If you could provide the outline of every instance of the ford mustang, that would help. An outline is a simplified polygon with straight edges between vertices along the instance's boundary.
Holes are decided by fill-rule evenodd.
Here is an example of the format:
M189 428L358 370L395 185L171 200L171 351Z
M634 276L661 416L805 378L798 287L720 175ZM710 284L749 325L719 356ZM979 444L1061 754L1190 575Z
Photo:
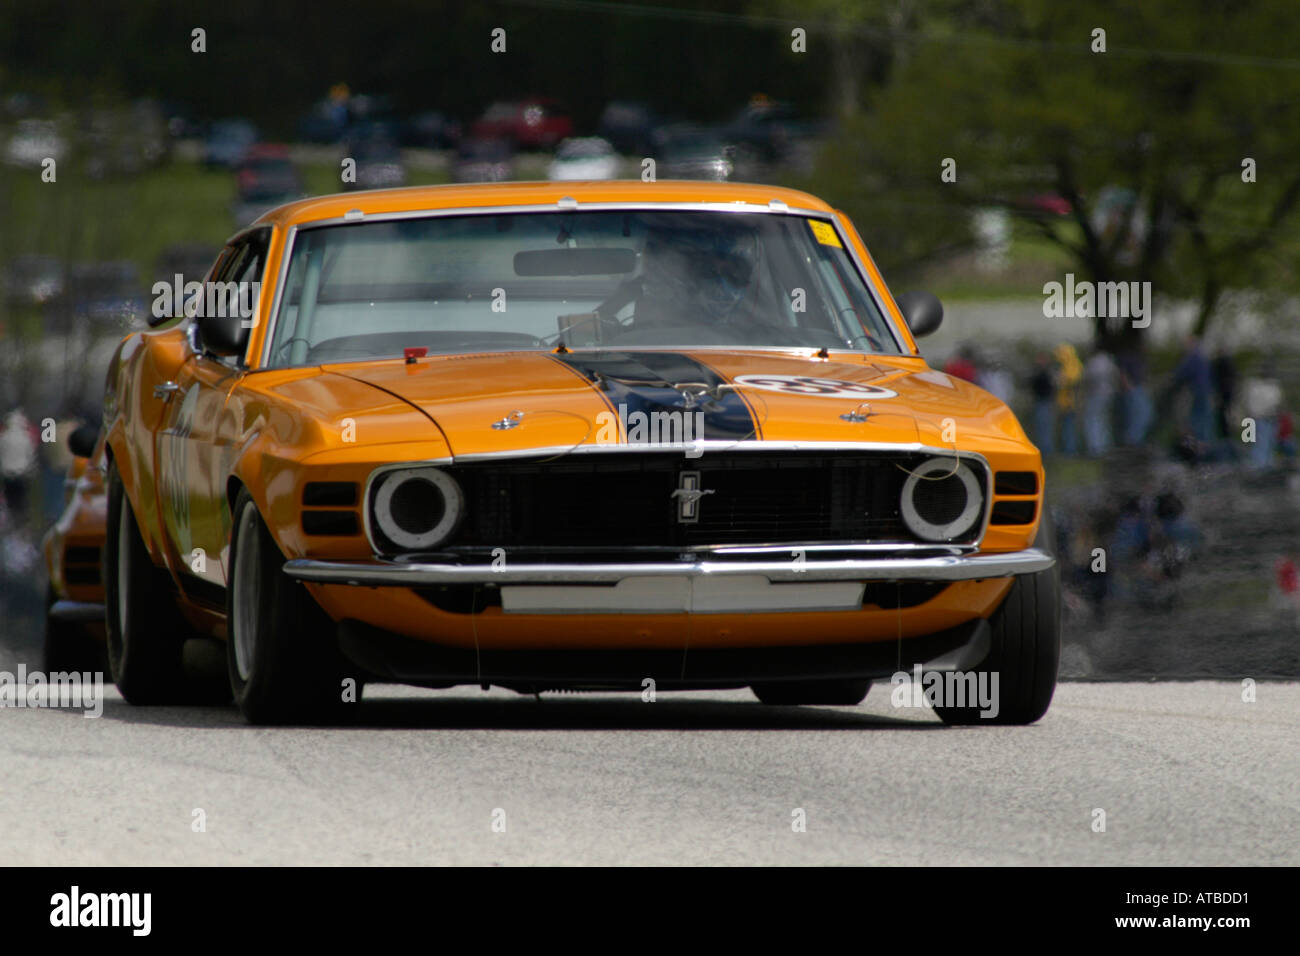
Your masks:
M86 423L75 430L67 439L73 456L64 482L64 511L42 540L48 583L43 651L45 672L102 670L104 653L104 606L101 558L106 529L106 499L102 468L92 460L99 428Z
M173 696L185 636L224 639L233 699L252 723L313 719L340 709L366 681L503 687L520 691L751 688L763 703L854 705L875 681L913 671L998 677L996 709L944 697L933 702L948 723L1029 723L1043 716L1054 692L1059 648L1058 584L1043 514L1044 475L1039 454L1004 403L973 385L927 367L915 342L941 322L941 305L925 292L892 296L852 223L820 199L794 190L731 183L614 182L418 187L301 200L269 212L228 242L204 282L159 298L172 320L124 338L111 365L105 407L107 648L114 682L132 704Z

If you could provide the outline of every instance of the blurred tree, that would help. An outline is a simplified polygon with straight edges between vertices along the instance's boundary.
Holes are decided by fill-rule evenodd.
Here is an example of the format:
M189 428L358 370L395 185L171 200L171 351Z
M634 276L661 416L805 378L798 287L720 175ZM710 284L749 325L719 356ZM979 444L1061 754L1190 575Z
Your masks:
M336 82L346 82L354 92L389 96L399 113L439 110L470 122L493 100L528 95L557 96L571 109L580 131L590 132L609 99L643 100L664 115L706 121L730 116L757 91L804 106L816 105L827 77L820 63L796 66L775 52L771 30L744 15L752 0L710 0L707 12L690 0L657 0L653 5L571 0L380 0L359 7L348 0L223 0L219 3L180 4L167 0L45 0L40 3L0 3L0 65L16 92L44 91L68 105L77 105L94 90L108 88L128 97L153 96L185 106L197 118L248 117L274 139L294 136L298 118ZM489 49L492 29L507 30L507 53L498 55ZM206 53L191 50L191 30L206 30Z
M884 83L900 50L900 40L906 31L914 29L918 0L761 0L753 0L751 10L757 21L784 27L788 35L790 30L801 28L806 31L806 54L825 71L825 89L829 98L828 109L833 116L847 119L860 113L866 89Z
M907 221L908 248L890 252L906 262L967 245L967 211L1001 206L1068 253L1081 280L1153 282L1154 294L1196 300L1199 332L1208 328L1225 290L1292 280L1281 272L1283 252L1295 252L1300 167L1295 161L1300 125L1300 60L1293 56L1294 5L1287 0L1150 0L1140 5L1105 2L1062 4L1053 0L918 0L924 31L906 35L901 63L866 115L845 125L838 143L826 152L819 177L852 186L841 201L870 225L893 209ZM1125 319L1095 319L1096 342L1111 349L1140 341L1141 332ZM954 177L941 177L945 158Z

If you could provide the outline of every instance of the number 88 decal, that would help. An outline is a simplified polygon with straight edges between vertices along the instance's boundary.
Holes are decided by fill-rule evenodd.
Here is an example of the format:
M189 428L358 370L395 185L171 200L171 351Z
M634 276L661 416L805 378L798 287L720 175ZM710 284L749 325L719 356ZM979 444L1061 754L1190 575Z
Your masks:
M850 398L866 399L895 397L897 393L883 387L862 383L808 376L768 375L746 375L735 378L735 384L756 389L817 397Z

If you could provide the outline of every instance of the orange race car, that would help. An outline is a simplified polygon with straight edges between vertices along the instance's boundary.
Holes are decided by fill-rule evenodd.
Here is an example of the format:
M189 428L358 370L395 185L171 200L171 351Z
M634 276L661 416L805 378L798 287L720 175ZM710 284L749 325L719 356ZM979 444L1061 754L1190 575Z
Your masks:
M73 457L64 482L64 511L42 540L47 573L47 608L43 650L45 672L96 671L104 670L104 593L101 571L106 519L106 496L100 464L91 462L99 426L86 424L74 429L67 441Z
M184 636L224 638L233 697L250 722L304 719L341 706L360 681L496 685L521 690L751 687L764 703L855 704L873 681L911 672L994 677L995 707L945 697L933 702L948 722L1026 723L1042 716L1054 692L1059 646L1057 570L1046 548L1041 457L1005 404L977 387L927 367L913 340L938 326L943 309L926 293L892 297L851 223L823 202L799 191L743 184L609 182L428 187L357 193L294 202L270 212L229 241L205 282L160 294L154 312L181 318L167 328L127 336L111 363L105 411L108 506L105 569L109 661L116 684L133 704L173 695Z

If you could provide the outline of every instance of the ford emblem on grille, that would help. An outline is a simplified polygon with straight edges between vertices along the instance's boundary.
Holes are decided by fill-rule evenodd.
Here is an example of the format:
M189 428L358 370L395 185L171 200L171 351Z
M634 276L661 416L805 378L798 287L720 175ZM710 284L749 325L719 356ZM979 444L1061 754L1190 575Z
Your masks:
M699 514L699 502L702 496L714 494L713 489L700 489L701 477L699 472L695 471L680 472L678 488L673 492L672 496L678 503L678 523L697 523Z

